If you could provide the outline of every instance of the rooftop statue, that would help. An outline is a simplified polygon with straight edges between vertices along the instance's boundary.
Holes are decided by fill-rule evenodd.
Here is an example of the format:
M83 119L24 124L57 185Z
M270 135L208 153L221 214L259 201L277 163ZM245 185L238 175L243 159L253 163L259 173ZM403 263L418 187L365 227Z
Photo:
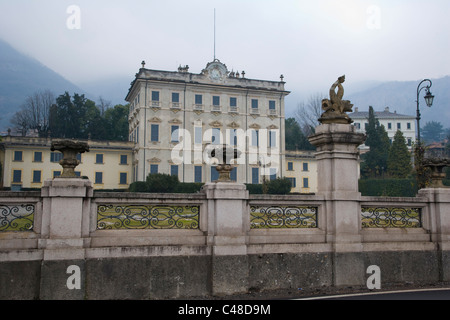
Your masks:
M337 81L331 86L330 91L330 99L326 99L322 100L322 108L324 112L319 120L323 124L335 123L344 124L350 124L353 122L345 112L352 112L353 105L347 100L342 100L344 93L344 89L342 85L345 81L345 75L340 77L339 77ZM337 94L336 92L336 88L338 88Z

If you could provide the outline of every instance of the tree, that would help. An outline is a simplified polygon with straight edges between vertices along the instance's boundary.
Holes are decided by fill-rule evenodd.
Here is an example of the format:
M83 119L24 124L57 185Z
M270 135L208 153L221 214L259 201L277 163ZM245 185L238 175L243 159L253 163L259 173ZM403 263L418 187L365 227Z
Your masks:
M387 170L387 163L390 147L390 143L389 138L385 129L379 122L374 113L373 107L369 106L369 112L368 125L366 130L367 138L365 144L370 147L370 151L362 155L363 162L361 166L361 173L363 177L381 177Z
M41 137L47 135L49 128L49 122L50 110L55 101L54 94L49 90L36 92L26 98L24 103L19 111L16 112L11 120L11 123L21 130L23 135L25 135L28 129L35 129Z
M443 125L439 122L433 121L429 122L428 121L422 129L422 137L424 141L428 143L441 141L444 133Z
M393 143L390 149L387 163L388 173L391 177L403 179L407 177L411 173L412 169L411 159L411 155L408 149L405 138L400 130L398 130L394 137Z
M314 146L311 145L306 137L303 133L297 121L293 118L289 118L285 120L285 138L286 150L315 150Z
M105 128L105 135L107 136L107 140L111 140L124 141L128 140L129 126L128 122L129 108L129 104L125 105L118 104L112 108L107 109L104 114Z
M326 95L319 93L315 94L310 96L307 102L302 102L298 104L297 109L295 113L295 118L299 124L305 136L308 136L314 133L315 128L320 124L318 120L321 116L322 112L322 101Z

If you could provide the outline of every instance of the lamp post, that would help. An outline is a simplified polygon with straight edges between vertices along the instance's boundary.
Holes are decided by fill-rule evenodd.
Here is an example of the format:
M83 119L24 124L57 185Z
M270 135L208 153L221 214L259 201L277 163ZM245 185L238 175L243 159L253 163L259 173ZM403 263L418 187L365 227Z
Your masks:
M420 122L421 116L419 108L419 97L420 93L424 88L426 93L426 94L424 98L426 103L428 107L431 107L433 103L434 97L431 93L430 90L432 84L431 80L427 79L423 79L420 83L417 88L417 101L416 99L417 105L417 121L418 139L417 139L419 146L421 142L420 129ZM425 82L429 82L429 85L424 86L420 86Z

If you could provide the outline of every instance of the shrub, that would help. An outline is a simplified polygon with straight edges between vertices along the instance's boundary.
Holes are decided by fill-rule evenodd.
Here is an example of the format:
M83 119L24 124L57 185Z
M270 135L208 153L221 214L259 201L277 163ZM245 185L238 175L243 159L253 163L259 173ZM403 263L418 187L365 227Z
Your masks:
M149 192L148 186L146 182L142 181L137 181L130 184L128 190L130 192Z
M147 177L146 181L148 189L148 192L152 192L169 193L175 192L176 189L179 183L179 180L177 176L170 175L168 174L163 174L160 173L156 174L149 174Z
M277 195L285 194L289 194L291 190L291 182L286 178L278 178L268 182L268 194L279 194Z
M177 187L175 191L177 193L195 193L199 192L204 184L205 183L182 183L180 182Z
M249 192L249 194L263 194L263 191L262 184L246 184L246 188Z

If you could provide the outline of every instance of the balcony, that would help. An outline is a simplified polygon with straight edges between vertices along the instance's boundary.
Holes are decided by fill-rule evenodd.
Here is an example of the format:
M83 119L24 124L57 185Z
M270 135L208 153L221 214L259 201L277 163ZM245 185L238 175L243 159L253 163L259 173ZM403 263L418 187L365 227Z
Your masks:
M214 105L211 107L211 111L214 112L221 112L221 108L222 109L220 105Z
M180 110L181 108L181 103L177 102L171 102L170 107L172 109L176 110Z
M159 101L150 101L150 107L155 108L160 108L161 106L161 102Z
M237 115L238 111L238 108L235 106L230 106L229 109L229 113L234 113L232 114L236 113Z

